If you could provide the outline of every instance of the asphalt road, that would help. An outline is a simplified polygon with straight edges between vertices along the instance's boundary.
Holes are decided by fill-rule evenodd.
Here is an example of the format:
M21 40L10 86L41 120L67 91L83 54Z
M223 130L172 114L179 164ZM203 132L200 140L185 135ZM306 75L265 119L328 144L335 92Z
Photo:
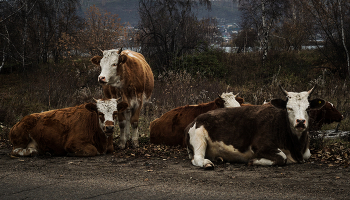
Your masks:
M247 166L243 164L222 164L212 171L206 171L193 166L187 158L170 158L166 159L157 157L142 157L118 158L111 155L107 155L88 158L64 157L11 158L8 154L9 150L1 150L0 155L0 199L109 199L346 199L350 198L350 168L334 167L316 163L310 163L291 165L283 167L265 167Z

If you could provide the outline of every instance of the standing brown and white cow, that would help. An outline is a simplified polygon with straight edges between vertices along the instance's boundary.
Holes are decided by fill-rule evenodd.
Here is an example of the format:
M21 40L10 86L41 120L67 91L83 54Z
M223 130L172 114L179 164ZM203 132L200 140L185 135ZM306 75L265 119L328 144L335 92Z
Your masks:
M309 148L308 123L309 118L307 110L312 109L320 109L326 102L321 99L308 100L315 87L306 92L288 92L281 88L287 98L286 100L278 99L271 100L272 105L250 106L217 109L198 116L185 130L187 144L189 155L193 165L211 169L215 165L210 161L217 159L229 162L239 162L250 163L254 165L284 165L288 163L302 162L311 156Z
M101 73L98 77L98 82L102 85L104 94L108 98L113 98L122 97L122 101L127 102L129 105L128 109L118 115L119 126L121 130L120 139L118 145L120 149L125 149L125 144L130 134L130 126L131 124L132 142L134 147L139 147L138 139L139 135L138 130L138 123L140 112L144 102L150 99L154 86L154 79L152 71L142 54L133 51L120 49L120 50L113 49L103 51L103 57L99 56L95 56L91 59L92 63L101 67Z
M117 115L117 111L122 112L129 106L123 102L117 104L117 99L110 99L108 100L99 100L95 103L89 103L73 107L48 111L40 113L35 113L24 117L21 121L14 125L10 131L9 136L10 140L13 145L12 155L17 156L28 156L47 153L60 156L64 155L79 156L95 156L100 154L111 153L114 151L112 134L114 130L114 125Z

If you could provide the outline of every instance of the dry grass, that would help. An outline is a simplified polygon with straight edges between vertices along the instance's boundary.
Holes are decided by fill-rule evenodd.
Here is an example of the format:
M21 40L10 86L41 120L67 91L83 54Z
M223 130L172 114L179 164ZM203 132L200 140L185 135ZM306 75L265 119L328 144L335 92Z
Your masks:
M316 82L319 86L317 90L312 96L324 99L333 103L336 107L345 117L340 126L340 130L350 130L350 104L349 83L339 79L328 73L313 72L307 75L312 78L299 77L294 74L287 74L285 67L274 66L270 73L265 73L266 69L253 69L257 61L245 55L234 57L227 57L223 59L232 74L227 74L228 79L220 80L210 77L204 77L200 72L194 73L189 73L185 71L162 74L155 77L155 87L149 104L145 105L139 121L139 131L141 136L149 136L149 123L166 112L174 108L185 105L213 101L220 93L227 92L240 93L246 102L259 105L274 98L284 98L278 86L279 83L288 91L304 91L312 88ZM32 113L78 105L87 102L93 102L92 98L102 98L101 88L96 80L100 70L93 66L88 59L79 61L70 61L60 64L45 65L33 71L8 74L0 74L0 140L4 143L8 143L7 136L10 128L24 116ZM332 128L337 124L332 124L324 128ZM245 69L246 65L253 65ZM243 63L245 58L247 62Z

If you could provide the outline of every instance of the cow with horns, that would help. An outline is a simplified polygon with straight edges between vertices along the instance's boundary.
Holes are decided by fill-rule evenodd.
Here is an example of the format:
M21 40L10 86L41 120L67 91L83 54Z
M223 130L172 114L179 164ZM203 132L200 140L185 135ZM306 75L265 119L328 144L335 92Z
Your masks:
M120 50L113 49L103 51L103 57L99 56L95 56L91 59L92 63L101 67L101 72L98 78L98 82L102 85L104 94L106 98L113 98L122 97L122 101L127 102L130 106L123 112L118 115L119 126L121 131L118 147L124 150L127 139L129 139L130 131L130 125L131 127L133 147L139 147L138 139L139 135L138 130L138 123L140 112L145 101L149 100L153 90L154 84L154 79L152 71L142 54L133 51L127 50L122 51L122 47Z
M309 122L308 110L313 109L319 109L325 104L325 100L319 99L309 100L310 95L314 91L315 87L308 91L299 93L295 92L288 92L280 86L281 89L286 96L286 100L278 99L272 99L271 105L249 106L219 109L199 115L192 123L187 126L185 130L188 153L193 165L209 169L213 169L214 165L211 160L248 163L254 165L284 165L288 163L302 163L310 157L308 128Z

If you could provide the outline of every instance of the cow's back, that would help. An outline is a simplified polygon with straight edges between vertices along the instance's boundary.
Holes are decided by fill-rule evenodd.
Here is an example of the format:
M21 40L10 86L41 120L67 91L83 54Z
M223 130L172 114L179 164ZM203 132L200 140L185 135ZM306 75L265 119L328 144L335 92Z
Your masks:
M195 121L197 128L203 125L208 132L210 139L214 142L223 142L228 145L233 145L234 147L242 152L248 151L249 145L254 144L254 140L261 140L260 135L264 135L264 137L271 137L271 131L281 130L283 133L283 128L286 124L286 115L272 106L267 106L264 105L260 106L248 106L232 108L223 108L207 112L197 117Z
M127 55L128 59L124 65L125 69L125 71L123 71L123 76L125 76L120 78L127 84L124 85L125 89L128 89L128 87L135 87L136 91L136 94L143 93L145 94L146 99L149 99L152 93L154 86L154 79L152 71L150 67L142 54L133 51L127 50L123 50L125 51L122 51L121 55ZM134 96L134 94L125 94L129 96Z
M184 131L187 126L199 115L206 112L218 108L214 102L209 102L211 103L206 103L198 105L188 105L176 108L171 110L164 114L159 118L151 122L150 127L150 142L154 144L162 144L174 146L179 145L184 146L186 145L184 140L185 136Z

